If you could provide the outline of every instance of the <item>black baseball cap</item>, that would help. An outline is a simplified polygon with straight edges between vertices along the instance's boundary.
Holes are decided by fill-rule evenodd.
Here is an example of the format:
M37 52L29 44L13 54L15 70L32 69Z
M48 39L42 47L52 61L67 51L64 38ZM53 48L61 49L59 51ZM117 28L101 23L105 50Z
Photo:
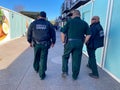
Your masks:
M46 18L46 12L42 11L40 12L40 16Z

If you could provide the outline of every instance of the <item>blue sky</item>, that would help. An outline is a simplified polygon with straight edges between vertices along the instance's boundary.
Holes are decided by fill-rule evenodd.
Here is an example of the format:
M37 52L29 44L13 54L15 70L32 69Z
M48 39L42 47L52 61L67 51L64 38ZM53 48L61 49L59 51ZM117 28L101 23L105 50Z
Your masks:
M47 15L49 20L52 20L59 16L60 16L61 11L60 13L62 2L63 4L64 0L0 0L0 6L13 10L14 10L14 7L18 5L19 5L23 6L25 11L31 11L35 12L46 11Z

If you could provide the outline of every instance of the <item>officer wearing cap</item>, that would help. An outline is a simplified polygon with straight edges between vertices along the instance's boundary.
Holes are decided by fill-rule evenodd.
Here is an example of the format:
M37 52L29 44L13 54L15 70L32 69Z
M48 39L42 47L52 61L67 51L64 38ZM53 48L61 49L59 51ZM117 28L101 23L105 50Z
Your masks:
M76 80L78 76L80 68L81 61L82 51L83 46L84 42L86 43L90 37L90 32L88 24L84 21L80 19L80 12L78 10L74 10L72 13L72 19L67 22L65 26L61 29L61 37L62 41L64 44L64 53L62 57L62 77L66 77L68 74L68 60L71 53L72 55L72 76L74 80ZM65 35L67 35L67 40L66 42Z
M45 78L46 75L45 72L47 69L47 63L48 49L51 47L49 46L53 47L56 41L56 36L55 31L52 24L48 21L46 19L46 13L43 11L41 11L39 16L38 16L36 20L31 23L28 29L27 36L27 40L30 44L31 47L34 47L34 61L33 66L35 71L38 72L41 79L41 80Z

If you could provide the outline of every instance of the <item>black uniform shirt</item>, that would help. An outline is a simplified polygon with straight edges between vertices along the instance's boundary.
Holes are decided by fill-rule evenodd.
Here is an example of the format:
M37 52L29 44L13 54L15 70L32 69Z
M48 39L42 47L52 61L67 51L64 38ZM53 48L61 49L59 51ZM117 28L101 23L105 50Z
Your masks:
M38 19L40 20L36 20L31 23L28 29L27 38L28 42L31 43L33 39L34 40L39 42L44 41L50 41L51 39L52 43L55 43L56 39L55 31L52 24L48 21L44 19Z

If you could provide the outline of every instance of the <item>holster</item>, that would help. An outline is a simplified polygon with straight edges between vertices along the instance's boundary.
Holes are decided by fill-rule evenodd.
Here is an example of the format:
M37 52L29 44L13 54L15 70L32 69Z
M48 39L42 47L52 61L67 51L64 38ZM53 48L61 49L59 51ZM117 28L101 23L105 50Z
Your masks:
M51 44L51 41L36 41L34 40L33 42L35 47L36 44L44 45L43 46L50 48Z

